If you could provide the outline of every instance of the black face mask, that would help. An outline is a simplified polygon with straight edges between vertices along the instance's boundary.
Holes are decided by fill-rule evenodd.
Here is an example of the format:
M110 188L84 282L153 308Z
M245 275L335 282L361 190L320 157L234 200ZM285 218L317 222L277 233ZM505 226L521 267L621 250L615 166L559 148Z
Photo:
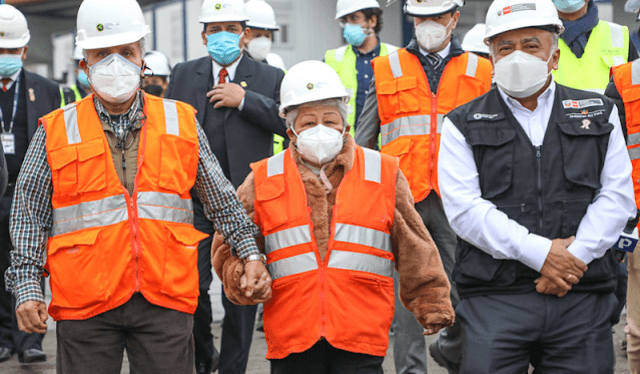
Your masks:
M162 97L163 93L163 87L159 85L146 85L146 86L142 88L146 93L156 96Z

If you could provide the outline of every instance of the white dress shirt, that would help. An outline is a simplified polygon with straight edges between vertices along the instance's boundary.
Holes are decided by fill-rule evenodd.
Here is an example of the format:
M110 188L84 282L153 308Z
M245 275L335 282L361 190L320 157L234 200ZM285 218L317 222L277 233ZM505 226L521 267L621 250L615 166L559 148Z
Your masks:
M224 68L227 70L226 83L232 82L235 78L237 68L239 64L243 57L242 53L239 58L234 61L233 63L228 66L224 67L216 62L216 61L212 59L212 73L214 81L214 86L219 84L220 79L219 72ZM245 102L244 97L237 109L241 111L243 107Z
M5 77L11 79L11 81L7 83L6 88L7 90L11 89L11 88L16 80L17 80L19 74L21 73L22 69L19 69L18 71L11 76L9 77ZM1 87L3 85L0 85L0 89Z
M471 147L450 119L446 117L443 126L439 156L438 178L445 211L453 229L461 238L489 254L496 259L510 259L519 261L536 271L540 271L551 248L551 239L530 233L527 228L510 219L491 202L482 198L478 172ZM588 265L593 260L602 257L618 238L628 220L635 216L636 210L631 173L632 168L621 129L617 110L614 106L609 119L614 128L610 135L606 157L600 180L602 187L596 194L577 230L576 239L567 250ZM538 107L532 112L498 89L509 109L527 134L534 146L542 145L554 102L556 85L554 80L538 100Z
M449 42L445 48L437 53L443 60L448 56L451 48L451 43ZM425 50L420 46L419 45L419 49L422 55L426 56L431 52L429 52Z

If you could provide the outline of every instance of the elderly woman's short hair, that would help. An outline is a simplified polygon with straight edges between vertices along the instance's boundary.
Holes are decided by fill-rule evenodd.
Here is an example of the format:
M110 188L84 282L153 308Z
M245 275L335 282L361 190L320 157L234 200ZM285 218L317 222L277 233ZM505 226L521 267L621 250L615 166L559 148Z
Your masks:
M288 127L293 129L296 120L299 112L299 107L306 107L325 106L323 105L336 107L341 116L343 120L343 124L345 127L348 125L347 120L349 113L349 107L342 99L336 98L329 99L321 100L303 104L292 109L287 112L286 117L286 123Z

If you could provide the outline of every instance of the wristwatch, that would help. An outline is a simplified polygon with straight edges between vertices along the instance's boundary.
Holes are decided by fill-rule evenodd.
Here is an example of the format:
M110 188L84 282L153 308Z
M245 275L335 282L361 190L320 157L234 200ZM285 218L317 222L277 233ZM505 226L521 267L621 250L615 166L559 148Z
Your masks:
M267 261L266 256L263 254L251 254L245 258L246 262L253 261L262 261L262 262L266 267Z

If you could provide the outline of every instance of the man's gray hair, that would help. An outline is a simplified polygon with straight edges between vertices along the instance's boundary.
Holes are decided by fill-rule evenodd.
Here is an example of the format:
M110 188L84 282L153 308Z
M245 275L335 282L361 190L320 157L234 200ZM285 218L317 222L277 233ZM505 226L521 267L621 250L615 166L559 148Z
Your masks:
M299 112L299 107L313 107L326 105L327 106L332 106L337 108L343 120L343 126L348 126L347 118L349 114L349 108L347 104L341 99L337 98L330 98L332 99L327 99L315 101L303 104L292 109L287 112L286 117L286 123L288 128L293 128Z
M138 41L140 48L141 52L141 56L143 56L144 58L145 52L145 39L143 38ZM87 61L88 57L87 50L83 49L82 53L85 61Z

